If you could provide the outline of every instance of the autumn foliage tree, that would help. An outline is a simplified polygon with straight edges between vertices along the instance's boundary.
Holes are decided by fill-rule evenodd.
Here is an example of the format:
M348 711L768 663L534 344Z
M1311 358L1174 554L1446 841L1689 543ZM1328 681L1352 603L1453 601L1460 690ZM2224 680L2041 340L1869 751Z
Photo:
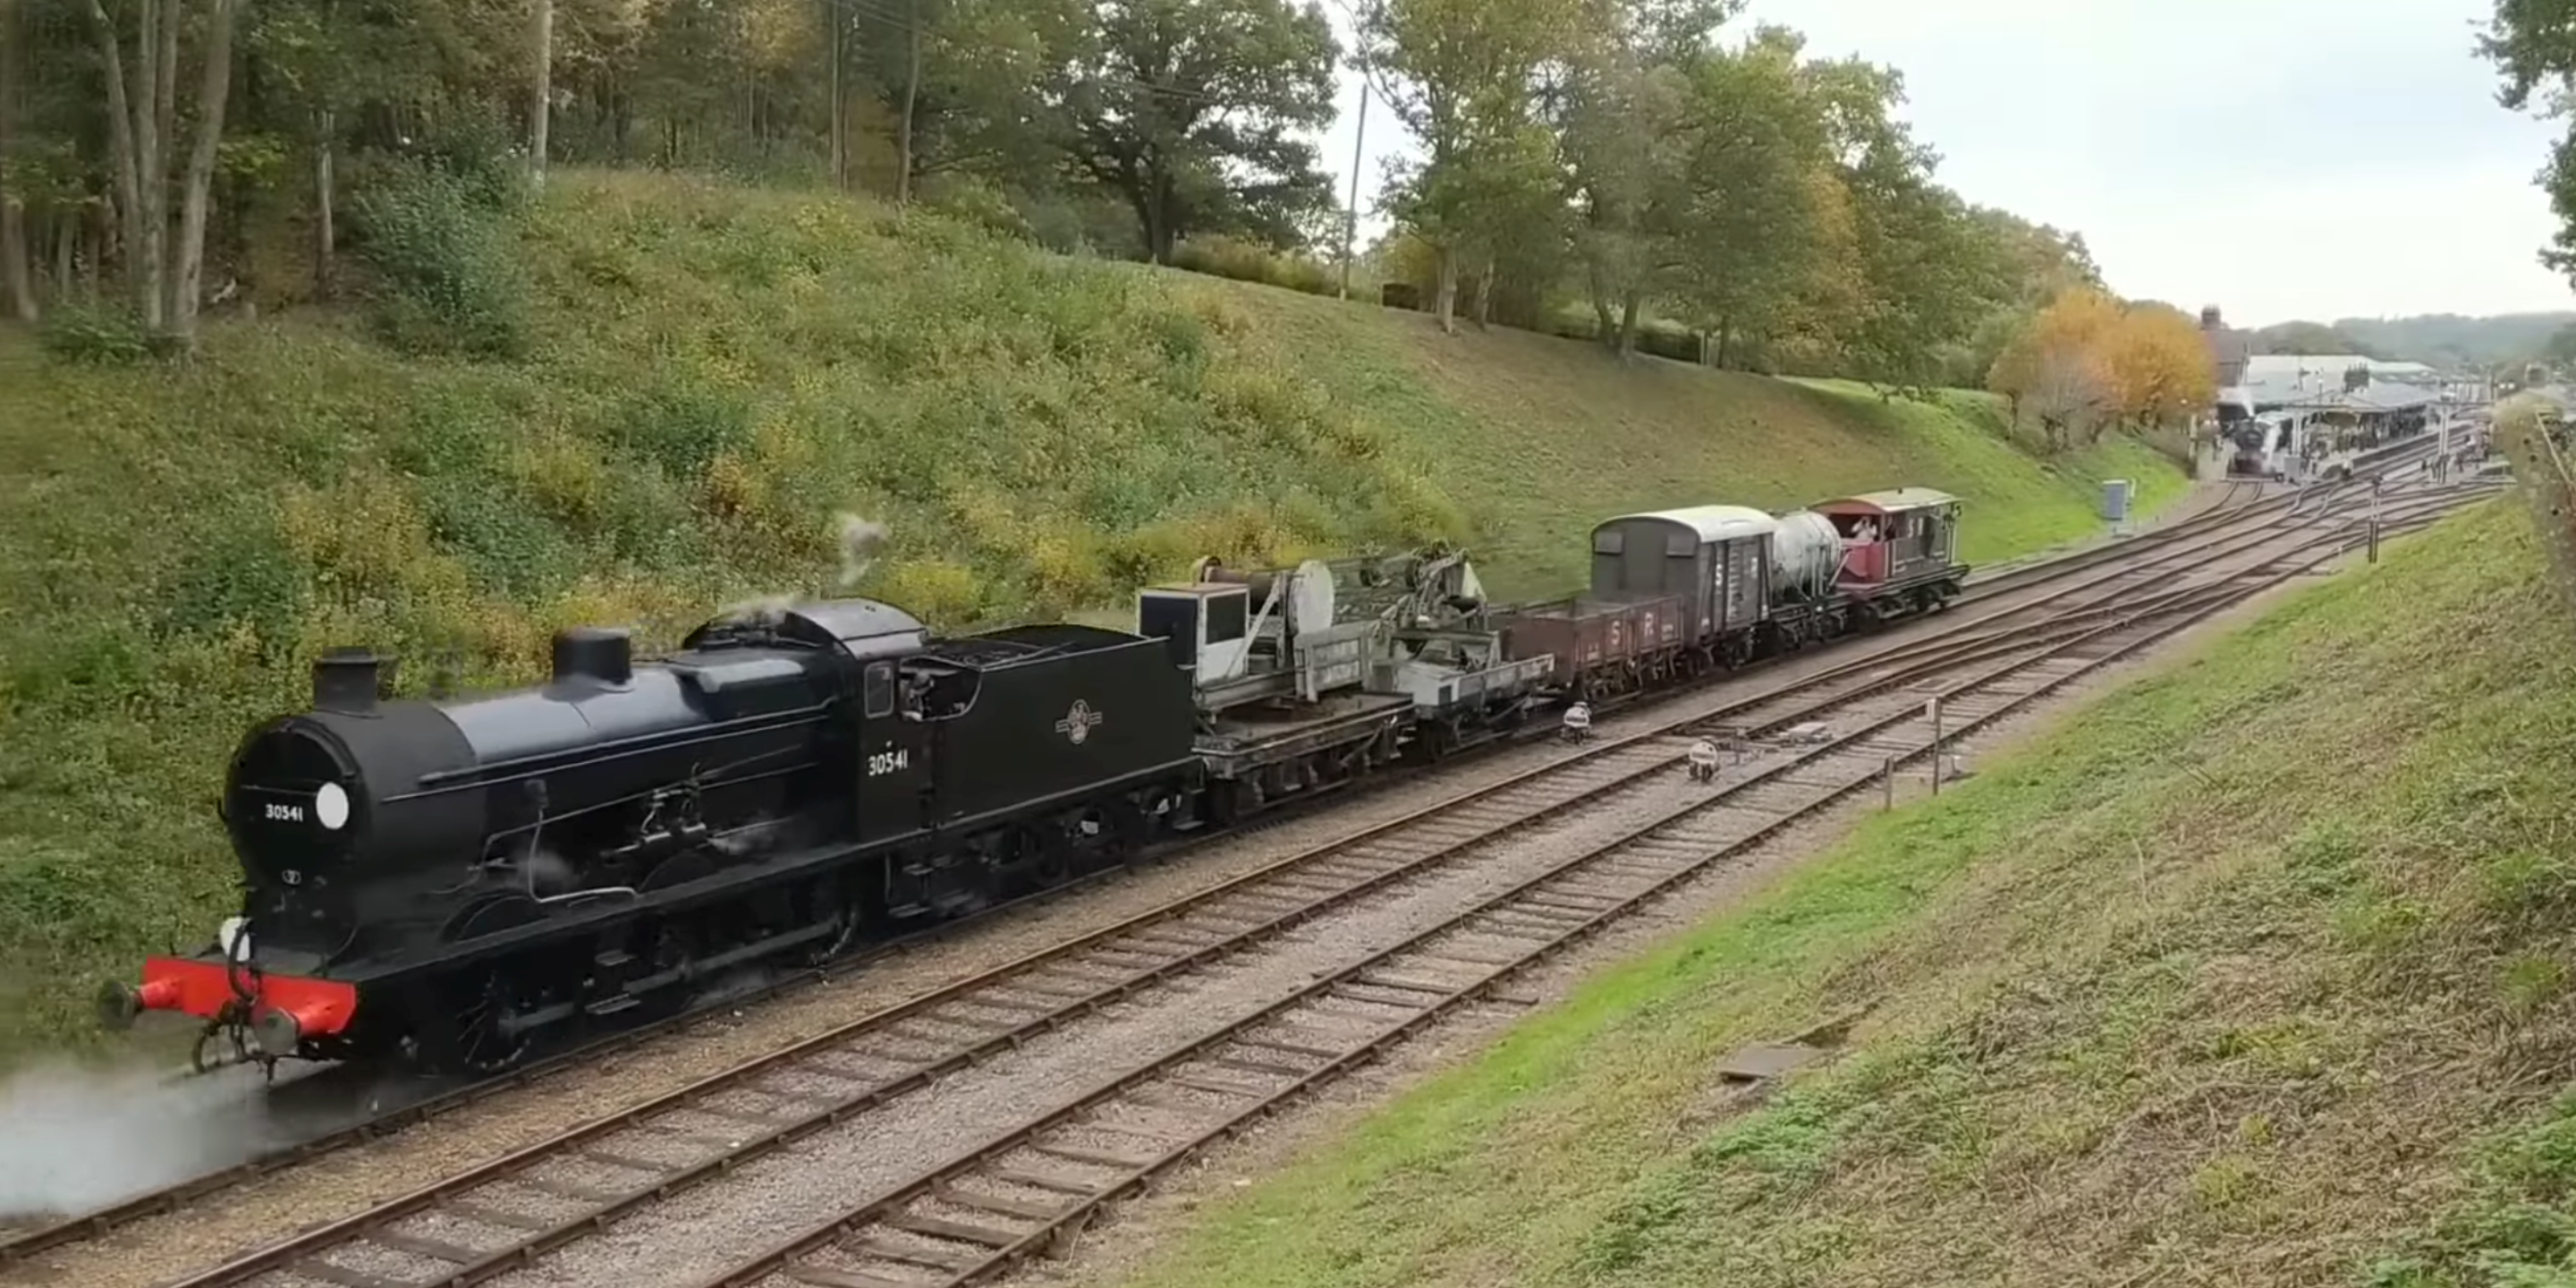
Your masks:
M2216 393L2213 360L2195 323L2178 309L2154 302L2124 303L2095 288L2079 287L2061 293L2007 344L1988 373L1987 387L2011 401L2016 417L2036 420L2054 449L2092 441L2116 423L2144 427L2174 422L2211 403Z
M2143 302L2126 307L2105 356L2114 406L2120 415L2141 427L2179 423L2213 404L2217 391L2213 356L2195 320L2170 304Z

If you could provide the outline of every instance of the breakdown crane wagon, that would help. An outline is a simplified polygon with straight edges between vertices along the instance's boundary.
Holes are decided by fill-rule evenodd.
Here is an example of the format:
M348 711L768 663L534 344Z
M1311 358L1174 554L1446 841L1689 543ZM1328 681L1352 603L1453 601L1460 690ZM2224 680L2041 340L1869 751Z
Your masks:
M1465 556L1435 549L1388 559L1308 560L1293 569L1239 573L1203 559L1189 582L1148 588L1139 595L1138 634L1162 637L1176 666L1189 676L1198 714L1196 749L1211 781L1211 817L1228 821L1281 800L1343 784L1408 754L1443 755L1517 725L1553 670L1553 658L1506 658L1501 633L1485 623L1485 595Z

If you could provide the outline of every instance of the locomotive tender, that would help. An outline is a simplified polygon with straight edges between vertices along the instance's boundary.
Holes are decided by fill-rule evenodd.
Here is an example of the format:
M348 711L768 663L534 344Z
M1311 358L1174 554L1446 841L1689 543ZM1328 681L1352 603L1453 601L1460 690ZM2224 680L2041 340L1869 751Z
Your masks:
M1400 758L1434 758L1507 733L1547 706L1652 687L1937 607L1960 588L1955 498L1903 488L1780 515L1725 505L1616 517L1594 528L1590 593L1551 604L1493 610L1465 557L1445 550L1241 574L1204 560L1188 582L1141 591L1136 633L1054 623L939 639L901 608L861 599L810 602L709 621L664 659L638 661L624 631L579 628L558 634L546 684L443 702L381 699L386 666L365 651L337 651L315 664L312 709L252 729L233 759L220 809L244 878L243 907L203 953L147 958L139 986L111 980L100 1001L110 1024L160 1009L204 1021L198 1062L397 1059L426 1069L489 1072L608 1016L677 1010L736 972L812 965L1133 859L1157 844L1351 781Z

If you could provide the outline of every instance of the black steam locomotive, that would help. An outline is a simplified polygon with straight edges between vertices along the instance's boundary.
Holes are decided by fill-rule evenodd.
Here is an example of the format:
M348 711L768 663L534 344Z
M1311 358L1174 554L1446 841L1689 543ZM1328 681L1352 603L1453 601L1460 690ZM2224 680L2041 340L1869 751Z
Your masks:
M1192 688L1161 640L1063 623L936 640L909 614L877 602L843 599L709 623L664 660L637 664L624 632L580 628L555 637L551 682L536 688L460 701L379 701L381 663L365 653L333 654L315 666L313 709L256 728L235 755L221 809L245 876L244 910L200 956L149 958L139 986L111 983L101 1005L112 1023L148 1010L179 1010L208 1022L201 1065L228 1058L405 1059L428 1068L488 1071L516 1062L549 1031L641 1008L674 1008L731 970L824 960L859 940L878 941L1118 862L1152 841L1202 825Z

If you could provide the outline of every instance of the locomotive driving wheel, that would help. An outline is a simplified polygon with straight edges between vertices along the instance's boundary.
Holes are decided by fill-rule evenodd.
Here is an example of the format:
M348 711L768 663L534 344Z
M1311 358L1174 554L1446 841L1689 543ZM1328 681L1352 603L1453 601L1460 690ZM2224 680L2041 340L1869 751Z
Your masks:
M803 953L803 964L809 968L819 968L842 956L858 940L859 918L854 906L841 904L832 913L837 919L837 928L827 936L816 942Z
M477 984L460 998L463 1004L455 1016L452 1039L455 1064L462 1070L483 1076L503 1072L523 1061L531 1044L530 1035L508 1023L526 1008L526 999L503 969L484 970Z
M531 1045L530 1034L513 1023L539 1001L507 958L496 963L475 968L472 973L441 989L444 1005L425 1021L430 1061L477 1074L501 1073L521 1062ZM505 893L479 901L453 918L443 937L459 943L543 919L543 909L531 897Z

